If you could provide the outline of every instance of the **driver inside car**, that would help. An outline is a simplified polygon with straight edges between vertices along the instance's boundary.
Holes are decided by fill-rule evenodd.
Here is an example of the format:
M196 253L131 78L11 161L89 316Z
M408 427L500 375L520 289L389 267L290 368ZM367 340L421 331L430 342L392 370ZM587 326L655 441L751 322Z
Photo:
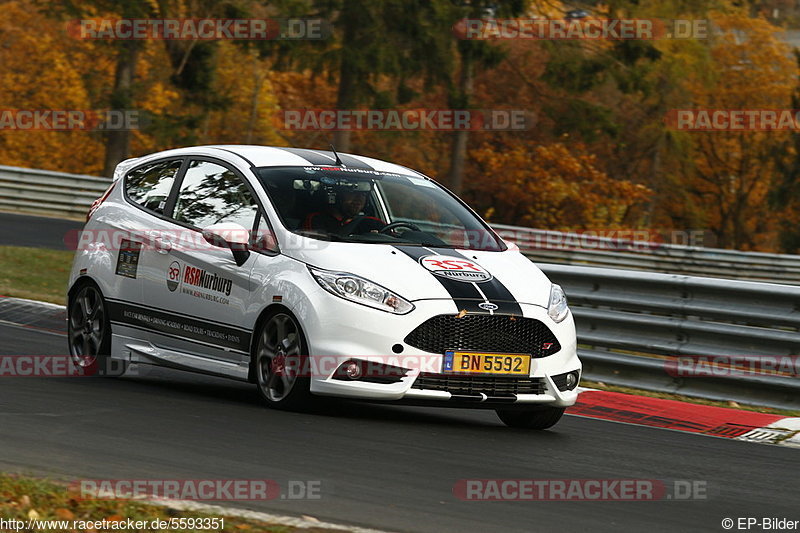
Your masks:
M377 218L360 214L367 203L367 192L348 190L337 192L335 202L328 205L325 210L311 213L307 216L302 227L307 230L319 231L331 234L343 234L345 229L348 234L357 233L376 233L386 226L384 222Z

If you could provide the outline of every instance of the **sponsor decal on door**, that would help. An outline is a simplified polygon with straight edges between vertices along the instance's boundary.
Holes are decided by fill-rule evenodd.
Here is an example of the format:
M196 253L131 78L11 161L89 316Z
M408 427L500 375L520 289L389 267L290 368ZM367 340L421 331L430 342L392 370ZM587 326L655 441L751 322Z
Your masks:
M167 269L166 276L167 287L170 292L174 292L180 288L181 293L217 303L228 305L230 301L227 297L231 294L233 283L232 279L224 277L197 267L177 261L173 261Z

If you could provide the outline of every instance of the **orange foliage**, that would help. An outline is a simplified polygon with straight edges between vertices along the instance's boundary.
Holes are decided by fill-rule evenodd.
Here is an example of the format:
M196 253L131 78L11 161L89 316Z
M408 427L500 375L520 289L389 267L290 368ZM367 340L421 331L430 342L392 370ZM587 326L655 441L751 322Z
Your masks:
M694 166L681 176L681 184L685 187L697 221L716 233L719 246L745 249L771 249L774 245L774 217L767 204L767 196L775 171L774 155L780 152L788 134L784 131L765 131L726 132L719 131L690 133ZM687 79L686 86L692 96L692 107L710 109L787 109L791 107L791 96L798 74L797 66L791 55L789 46L778 39L775 34L780 29L761 19L752 18L743 13L714 15L713 19L719 30L711 44L711 71L697 74Z
M83 83L82 74L92 65L85 60L93 52L91 43L79 43L66 35L63 23L46 19L26 2L11 1L3 4L0 10L0 33L3 39L0 54L3 82L0 86L0 110L93 110L89 92ZM103 147L99 135L84 131L18 130L0 130L0 164L82 173L99 173L102 166Z
M745 13L715 14L717 32L706 43L671 41L656 43L662 59L647 75L671 89L644 96L634 91L623 93L610 78L578 95L541 79L552 59L564 51L533 41L497 42L509 53L495 68L477 68L471 105L474 109L515 109L538 115L536 127L526 131L470 132L464 197L493 222L557 229L638 228L650 221L680 223L694 229L714 229L722 245L766 249L774 245L777 224L766 203L769 185L776 173L774 158L787 133L664 133L660 119L663 107L674 107L680 85L685 86L686 108L789 108L798 70L787 48L774 35L778 29ZM234 42L219 42L214 46L212 91L226 105L210 110L202 108L173 84L174 70L161 41L142 42L134 84L135 107L153 115L155 127L134 132L132 147L135 156L188 143L250 143L326 148L332 137L331 131L291 131L283 129L277 113L282 109L333 109L337 94L335 72L272 70L272 58L265 58ZM0 9L1 62L0 109L102 109L112 90L116 60L114 43L75 40L65 33L65 23L36 10L32 0L10 0ZM102 169L104 142L101 132L0 131L0 164L95 174ZM353 151L410 166L443 181L449 169L452 132L427 131L359 131L352 134ZM401 108L446 109L448 87L441 80L431 89L419 77L402 80L411 98ZM570 115L569 104L576 102L599 110L624 133L613 138L603 126L585 117L580 106ZM386 77L376 83L375 101L389 102L399 80ZM610 43L584 43L582 50L590 60L608 51ZM532 2L531 12L549 7L562 12L561 2ZM792 202L790 210L779 215L785 222L799 219ZM174 8L190 17L191 5L181 2ZM588 125L580 135L568 124ZM673 153L660 149L669 136ZM161 3L149 1L155 13Z
M543 228L566 229L630 228L631 216L634 207L648 199L650 191L644 186L625 180L613 179L597 168L595 157L584 152L581 146L569 148L563 143L545 144L521 143L500 152L486 145L470 153L480 169L470 179L471 186L467 193L473 204L486 206L483 215L491 221Z

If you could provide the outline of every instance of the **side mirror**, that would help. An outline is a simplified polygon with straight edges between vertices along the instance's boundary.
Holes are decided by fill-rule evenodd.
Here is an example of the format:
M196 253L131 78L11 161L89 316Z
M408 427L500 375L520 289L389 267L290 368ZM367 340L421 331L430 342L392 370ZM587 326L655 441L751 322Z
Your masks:
M270 229L258 229L255 233L252 242L251 248L258 251L277 253L279 249L275 235Z
M249 257L250 253L248 249L249 235L249 231L239 224L235 223L218 223L202 229L203 238L211 245L231 249L235 261L237 266L241 266Z

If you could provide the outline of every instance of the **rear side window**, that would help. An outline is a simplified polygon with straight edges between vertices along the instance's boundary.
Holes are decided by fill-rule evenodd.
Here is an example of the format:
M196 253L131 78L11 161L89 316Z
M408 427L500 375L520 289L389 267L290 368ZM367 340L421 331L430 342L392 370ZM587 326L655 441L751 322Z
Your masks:
M162 214L176 175L182 164L181 160L159 162L141 167L130 172L126 178L126 191L128 199L145 208Z
M248 229L253 229L258 211L258 206L245 182L231 170L221 165L212 162L195 160L190 162L181 184L174 210L173 219L200 228L223 222L234 222Z

